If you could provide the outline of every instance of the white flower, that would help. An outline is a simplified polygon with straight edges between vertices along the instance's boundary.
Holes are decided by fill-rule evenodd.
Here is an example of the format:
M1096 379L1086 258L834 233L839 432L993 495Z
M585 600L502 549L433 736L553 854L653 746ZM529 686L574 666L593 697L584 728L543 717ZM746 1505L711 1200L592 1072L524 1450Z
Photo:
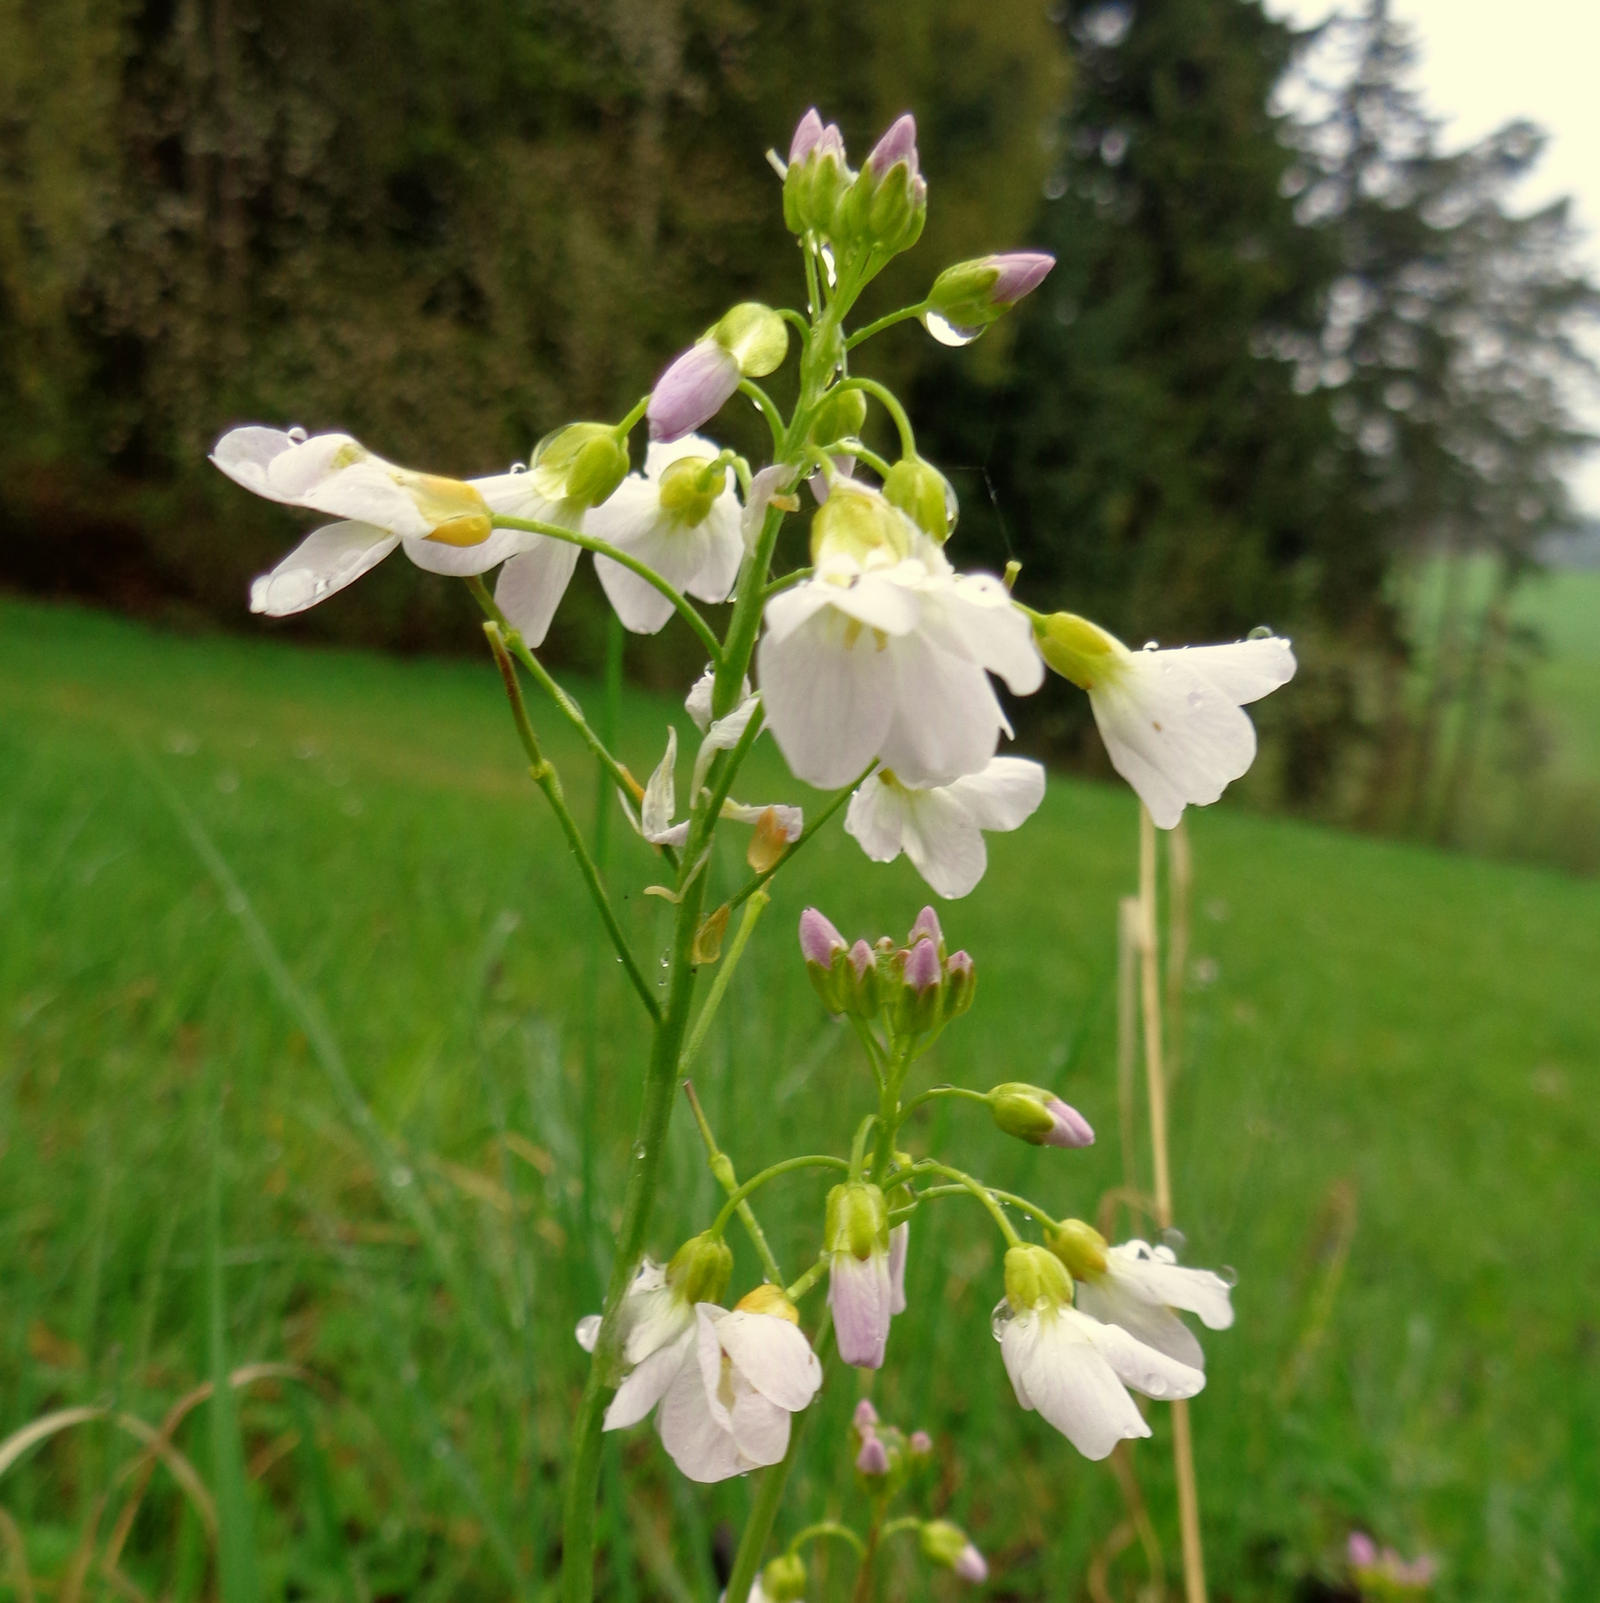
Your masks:
M251 611L276 617L302 612L359 578L400 545L415 565L437 574L474 576L505 562L497 592L499 604L530 644L539 645L576 563L577 547L524 532L492 529L494 513L578 527L583 509L540 493L538 473L509 473L468 480L449 479L400 467L375 455L348 435L333 433L303 438L294 432L249 425L229 431L217 443L210 460L238 484L268 499L335 515L346 520L317 529L274 568L251 585Z
M889 862L904 851L927 883L946 899L966 896L982 878L988 858L981 831L1014 831L1035 811L1043 797L1046 772L1041 764L1021 758L993 757L982 770L943 786L916 788L902 783L897 773L880 768L853 794L844 825L873 861Z
M794 774L820 787L834 788L855 778L876 757L908 785L942 785L985 767L1008 724L987 676L992 670L1019 694L1037 689L1044 672L1025 619L1014 609L1004 585L990 576L956 574L937 546L873 490L840 479L816 515L813 532L815 576L771 598L758 654L759 675L768 723Z
M691 435L668 444L654 442L648 447L644 475L628 475L608 500L590 514L585 529L646 564L677 589L710 602L724 601L732 588L744 554L740 504L731 487L728 468L711 473L711 483L701 489L701 475L713 469L720 448L705 439ZM674 611L672 602L644 579L609 558L596 555L595 566L605 591L625 626L636 633L654 633L664 626Z
M644 1419L664 1393L688 1354L694 1323L694 1305L677 1296L667 1284L666 1269L648 1258L642 1262L622 1303L622 1357L632 1368L613 1398L604 1419L605 1430L624 1428ZM575 1335L585 1351L594 1352L602 1317L590 1315L579 1321Z
M1092 710L1114 767L1138 793L1158 827L1174 828L1186 806L1216 802L1226 785L1248 771L1256 753L1256 730L1242 708L1292 679L1296 666L1289 640L1271 635L1218 646L1132 651L1096 625L1070 614L1058 614L1037 623L1040 648L1050 665L1089 692Z
M653 845L681 848L687 842L690 819L673 822L675 810L675 766L677 758L677 731L669 725L665 754L647 781L638 816L634 815L625 798L619 796L632 828ZM803 808L784 804L743 804L730 797L723 801L719 815L722 819L767 827L774 839L788 845L798 839L804 828ZM710 726L697 761L692 786L699 795L711 755L721 746L732 746L747 723L752 703ZM719 730L726 736L728 726L737 724L730 738L719 738Z
M1182 1309L1196 1314L1208 1329L1229 1329L1234 1319L1228 1283L1212 1271L1179 1266L1170 1247L1133 1240L1104 1250L1105 1268L1097 1274L1086 1269L1076 1275L1076 1302L1083 1312L1105 1323L1117 1325L1148 1346L1196 1369L1204 1368L1204 1353L1197 1338L1172 1310Z
M713 1482L781 1461L787 1449L792 1415L808 1406L822 1382L821 1366L802 1332L787 1316L739 1308L730 1312L709 1303L697 1304L693 1346L661 1400L656 1422L664 1447L682 1472L698 1482Z
M1090 1459L1104 1459L1121 1439L1148 1436L1151 1430L1128 1394L1128 1386L1153 1398L1171 1399L1192 1397L1205 1387L1204 1372L1142 1343L1117 1325L1104 1324L1070 1305L1070 1279L1059 1258L1042 1247L1021 1244L1008 1250L1005 1264L1006 1298L996 1311L1003 1360L1020 1405L1038 1412Z

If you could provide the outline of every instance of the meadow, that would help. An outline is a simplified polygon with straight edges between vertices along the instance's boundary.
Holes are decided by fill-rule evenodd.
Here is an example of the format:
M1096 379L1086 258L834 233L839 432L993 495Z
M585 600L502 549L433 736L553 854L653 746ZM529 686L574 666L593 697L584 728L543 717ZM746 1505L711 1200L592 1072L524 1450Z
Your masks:
M597 1305L635 1112L634 1005L521 760L489 662L386 659L254 639L173 636L87 612L0 599L0 1441L34 1421L66 1421L0 1457L0 1598L542 1599L552 1590L564 1435L584 1371L572 1324ZM1209 1387L1192 1408L1212 1593L1219 1600L1342 1598L1342 1543L1352 1527L1440 1559L1439 1599L1539 1602L1600 1596L1600 1257L1592 1243L1600 1133L1600 890L1593 881L1268 819L1233 797L1192 819L1196 880L1173 1108L1175 1189L1187 1260L1236 1270L1236 1328L1208 1339ZM929 1074L979 1088L1017 1077L1056 1086L1102 1133L1087 1153L1028 1149L997 1134L977 1110L942 1103L920 1132L992 1182L1087 1217L1118 1179L1116 905L1134 887L1136 802L1121 788L1055 779L1032 826L990 841L990 873L970 899L940 908L948 936L978 961L977 1004L939 1043ZM836 1372L812 1416L793 1517L848 1510L847 1418L862 1385L889 1419L933 1432L940 1453L924 1506L963 1522L991 1558L991 1598L1071 1599L1125 1511L1116 1480L1014 1404L988 1324L1001 1290L995 1236L976 1209L941 1200L916 1217L905 1315L876 1382ZM849 935L905 931L927 894L905 863L874 872L835 826L782 877L692 1073L715 1131L746 1174L821 1127L843 1149L869 1092L847 1033L822 1014L797 958L795 919L815 902ZM606 1599L708 1599L750 1488L688 1486L644 1429L608 1438ZM601 821L611 882L639 949L659 951L667 927L648 852L615 814ZM719 1195L680 1109L654 1236L660 1253L708 1221ZM790 1275L818 1248L822 1189L801 1176L763 1192L761 1216ZM1178 1570L1165 1418L1131 1456L1169 1572ZM644 773L681 708L631 690L619 702L618 747ZM583 818L595 819L590 767L557 722L541 726ZM765 801L791 792L774 751L758 750L743 789ZM908 1556L888 1596L955 1597ZM155 1468L129 1474L147 1434L186 1401ZM1145 1562L1137 1543L1115 1562L1106 1596L1130 1597ZM756 1278L747 1243L734 1237L737 1288ZM732 852L713 872L730 889L746 872Z

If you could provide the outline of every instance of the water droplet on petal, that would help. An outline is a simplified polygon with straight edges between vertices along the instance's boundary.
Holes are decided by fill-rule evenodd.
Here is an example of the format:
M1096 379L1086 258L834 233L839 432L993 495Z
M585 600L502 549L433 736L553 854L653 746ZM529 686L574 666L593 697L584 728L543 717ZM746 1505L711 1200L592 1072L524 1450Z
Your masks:
M527 472L527 463L520 461L516 461L511 464L509 471L513 474L521 474Z
M303 443L308 439L308 431L302 426L296 425L291 427L286 431L289 439L296 444Z
M1275 632L1268 626L1259 625L1252 628L1248 633L1247 638L1253 640L1272 638Z
M928 333L938 342L949 347L958 348L972 343L983 331L982 327L963 327L953 323L937 312L929 311L922 314L921 320Z
M1196 710L1200 709L1205 703L1204 693L1198 689L1191 689L1188 693L1187 700L1189 707Z
M1159 1254L1163 1249L1174 1256L1186 1247L1186 1236L1182 1231L1174 1227L1169 1227L1161 1232L1160 1246L1157 1250Z
M1155 652L1159 650L1159 644L1156 640L1152 639L1146 641L1143 645L1142 649L1146 652Z
M1238 1272L1232 1265L1222 1265L1217 1272L1218 1276L1229 1289L1238 1285Z
M835 258L832 249L828 244L822 244L819 252L825 274L827 285L831 289L837 286L837 272Z
M1014 1312L1007 1298L1002 1298L995 1306L991 1314L991 1334L996 1341L1000 1341L1014 1316Z

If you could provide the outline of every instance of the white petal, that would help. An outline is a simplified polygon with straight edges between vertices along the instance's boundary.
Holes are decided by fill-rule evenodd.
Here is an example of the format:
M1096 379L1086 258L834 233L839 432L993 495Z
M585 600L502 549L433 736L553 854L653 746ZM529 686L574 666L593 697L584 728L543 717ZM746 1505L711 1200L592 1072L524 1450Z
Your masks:
M337 471L341 455L358 461L370 455L349 435L336 433L322 434L298 441L285 431L261 426L246 426L229 431L217 443L210 457L215 465L238 484L265 498L285 504L306 505L305 495Z
M748 499L741 514L741 538L746 551L754 551L772 498L783 491L793 474L793 469L780 463L762 469L753 476Z
M1063 1317L1072 1310L1062 1310L1052 1315L1025 1314L1011 1320L1002 1337L1002 1353L1019 1398L1025 1407L1033 1407L1089 1459L1104 1459L1121 1439L1149 1436L1150 1428L1110 1365Z
M778 1464L787 1450L791 1425L791 1413L750 1387L736 1384L734 1405L731 1411L731 1433L741 1458L741 1469Z
M885 783L877 773L869 776L855 792L848 806L844 827L858 842L872 861L889 862L898 857L904 848L908 794L904 786Z
M1230 1329L1234 1319L1230 1286L1213 1271L1184 1267L1163 1261L1144 1249L1144 1243L1127 1243L1108 1249L1108 1267L1112 1279L1155 1302L1195 1313L1209 1329Z
M530 648L543 643L550 623L575 569L580 548L565 542L536 536L536 544L507 560L497 582L494 599Z
M370 524L347 521L324 526L308 536L267 574L252 581L250 611L271 616L286 616L301 612L354 581L388 555L398 543L397 538Z
M724 1351L751 1386L769 1401L794 1413L809 1405L822 1381L821 1364L798 1326L776 1316L736 1310L718 1323L717 1334Z
M637 1364L653 1352L676 1341L694 1321L693 1308L665 1286L640 1286L637 1277L623 1305L627 1328L623 1344L623 1355L627 1363Z
M423 538L409 538L404 541L405 554L418 567L426 571L447 576L462 577L484 573L540 540L539 536L531 536L512 530L494 530L486 540L476 545L460 546Z
M657 1426L663 1445L681 1472L697 1482L708 1483L729 1478L743 1469L731 1432L712 1417L700 1369L692 1359L682 1365L660 1403L657 1413Z
M1103 1323L1119 1326L1140 1342L1191 1368L1204 1370L1204 1352L1197 1338L1170 1308L1133 1295L1108 1274L1097 1279L1079 1278L1076 1287L1076 1304L1082 1312Z
M625 628L634 633L649 635L658 632L671 618L675 610L672 600L641 577L609 558L595 554L595 569L607 597Z
M909 1222L903 1222L890 1230L889 1264L891 1287L891 1314L896 1315L906 1312L905 1273L909 1241Z
M693 1332L685 1329L677 1340L653 1351L638 1364L621 1383L606 1412L603 1429L610 1430L628 1428L645 1418L663 1397L681 1372L687 1367L694 1372L694 1366L689 1362Z
M715 681L715 670L708 666L691 688L685 702L685 707L696 726L705 734L712 719L712 704Z
M1002 582L988 575L962 575L942 584L934 583L923 592L922 631L938 646L979 664L1002 677L1015 694L1030 694L1041 687L1045 670L1028 620L1013 604Z
M875 1252L863 1261L847 1251L834 1252L829 1268L829 1301L833 1314L836 1343L841 1359L857 1367L880 1368L884 1360L892 1316L893 1291L886 1252Z
M764 616L768 632L780 639L807 623L819 611L836 612L867 629L893 636L908 634L917 626L921 608L915 589L882 571L864 572L853 564L836 568L840 583L828 578L812 578L779 593L768 602Z
M821 788L836 788L856 778L878 751L894 713L895 669L888 652L879 650L869 631L848 635L849 621L829 607L794 632L780 638L768 631L758 646L758 669L769 726L794 775Z
M980 829L988 831L1014 831L1033 814L1043 799L1046 775L1043 765L1027 759L996 756L980 772L963 777L950 784L949 793L960 803Z
M593 1353L602 1323L602 1315L592 1314L581 1317L575 1328L576 1339L584 1352Z
M1151 1397L1165 1399L1192 1397L1204 1388L1204 1372L1144 1344L1119 1326L1102 1323L1074 1309L1064 1309L1060 1316L1062 1322L1075 1325L1126 1385Z
M1288 682L1297 670L1290 642L1286 638L1272 636L1216 646L1182 648L1182 657L1188 666L1204 675L1221 693L1239 706L1255 701Z
M981 832L971 816L952 795L953 786L907 791L903 846L909 858L930 887L948 900L964 897L977 885L986 870L987 854Z
M640 812L641 829L647 840L658 841L670 826L675 808L675 767L677 752L677 736L675 727L669 726L664 756L647 782Z
M895 671L894 710L890 727L877 751L883 763L907 784L924 787L947 784L963 775L981 771L993 757L1001 732L1010 730L985 671L980 666L932 646L919 635L892 640L884 655L891 659Z

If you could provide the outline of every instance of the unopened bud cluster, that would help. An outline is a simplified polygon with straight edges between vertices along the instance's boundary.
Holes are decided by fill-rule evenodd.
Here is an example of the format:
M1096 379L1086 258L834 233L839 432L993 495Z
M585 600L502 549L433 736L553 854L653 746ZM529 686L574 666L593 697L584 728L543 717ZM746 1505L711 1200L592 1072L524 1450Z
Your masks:
M914 118L907 113L895 121L874 147L858 174L849 168L843 138L836 124L824 125L815 109L808 111L795 130L785 171L783 203L786 224L794 234L830 244L842 253L877 252L890 256L908 249L920 238L927 210L927 184L920 171Z
M800 944L812 982L829 1013L883 1023L892 1035L904 1037L933 1032L971 1007L976 983L975 965L965 950L949 954L935 912L924 907L903 945L884 935L873 946L859 938L852 946L820 911L812 908L801 914Z

